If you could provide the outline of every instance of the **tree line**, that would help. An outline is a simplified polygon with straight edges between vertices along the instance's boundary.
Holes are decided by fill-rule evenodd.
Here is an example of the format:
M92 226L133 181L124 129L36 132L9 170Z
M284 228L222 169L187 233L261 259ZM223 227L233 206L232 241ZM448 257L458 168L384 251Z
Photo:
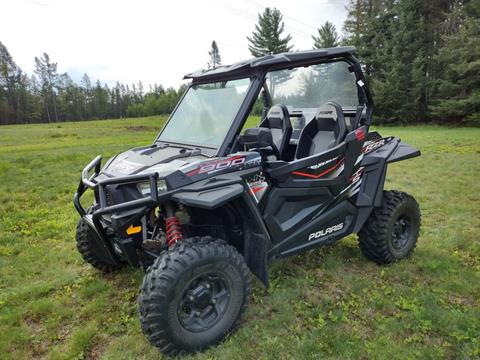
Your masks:
M377 117L385 122L398 122L411 123L429 121L434 121L454 124L464 123L480 125L480 0L352 0L349 7L349 14L344 26L348 36L344 41L357 47L373 90Z
M40 57L35 57L34 75L29 76L16 64L5 45L0 42L0 124L20 124L71 121L145 116L170 113L187 87L182 86L178 89L170 88L165 89L162 85L153 85L146 92L142 83L127 85L117 82L112 88L98 80L93 82L87 74L83 75L79 84L75 83L68 73L58 73L57 64L50 59L49 55L45 53Z
M350 0L347 18L343 26L343 36L339 35L334 25L328 21L319 27L316 34L312 35L313 48L320 48L351 45L356 47L374 96L375 104L375 123L420 123L433 121L438 123L480 125L480 0ZM86 73L79 84L75 83L67 73L59 74L56 65L47 54L35 59L35 73L30 77L16 65L6 47L0 41L0 124L63 121L145 116L170 113L186 87L164 89L161 85L155 85L146 92L141 82L129 86L119 83L111 88L97 80L93 85ZM254 57L294 50L291 35L286 32L282 14L277 8L266 8L259 16L251 36L247 37L249 51ZM221 65L221 57L217 43L213 40L209 53L208 67L213 68ZM261 108L260 102L255 108Z

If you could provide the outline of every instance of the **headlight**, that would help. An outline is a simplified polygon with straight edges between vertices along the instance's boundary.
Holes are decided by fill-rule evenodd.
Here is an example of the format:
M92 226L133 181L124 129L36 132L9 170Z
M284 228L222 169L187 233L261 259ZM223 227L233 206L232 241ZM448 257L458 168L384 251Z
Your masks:
M146 196L150 195L150 182L143 182L138 184L137 183L137 188L143 196ZM166 191L167 191L167 186L165 180L159 179L161 180L157 180L157 192L160 193Z

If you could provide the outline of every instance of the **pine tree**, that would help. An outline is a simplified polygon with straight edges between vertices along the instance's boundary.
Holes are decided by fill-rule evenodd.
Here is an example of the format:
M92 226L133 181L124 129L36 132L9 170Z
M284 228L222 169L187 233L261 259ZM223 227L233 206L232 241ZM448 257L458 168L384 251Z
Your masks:
M101 82L97 80L92 90L92 96L93 110L94 118L103 119L107 119L108 109L108 95L109 91L108 87L102 87Z
M339 37L334 24L328 21L318 29L318 36L312 36L314 43L313 47L316 49L335 47L339 45Z
M480 0L474 0L461 8L465 20L455 19L457 26L448 28L450 33L443 37L444 45L434 59L439 70L438 73L439 77L434 82L433 105L430 113L433 119L457 123L462 121L479 126L480 122L480 7ZM459 15L453 11L452 16Z
M92 86L91 81L89 76L85 73L82 77L80 84L82 94L83 110L83 117L86 119L90 119L92 115Z
M262 14L258 14L258 22L255 26L255 30L252 34L252 37L246 37L250 43L248 47L251 53L255 57L259 57L267 55L291 51L293 47L289 43L291 40L291 35L289 34L284 37L282 37L285 27L283 20L283 16L279 10L275 8L271 9L267 7ZM270 96L273 98L275 94L275 87L279 84L288 80L291 76L291 72L283 71L269 73L268 78Z
M74 82L68 74L69 73L64 73L59 76L59 85L57 86L58 92L58 99L59 117L61 121L75 121L84 120L83 113L83 98L82 89L76 84Z
M367 45L365 40L369 34L369 23L371 12L372 4L371 0L351 0L347 8L348 11L347 18L344 23L343 28L346 35L344 42L349 45L355 46L359 52L362 52Z
M28 108L26 112L26 117L24 123L36 122L42 122L42 110L41 95L39 89L38 82L35 76L33 74L27 81L27 92L30 99L28 103Z
M347 7L348 13L343 26L345 37L341 44L355 46L358 54L365 66L364 70L367 76L372 74L375 70L375 66L378 64L379 53L383 48L391 33L391 20L394 15L392 12L394 4L396 0L351 0Z
M291 35L289 34L284 37L282 37L285 27L282 14L279 10L275 8L271 9L267 7L262 14L258 14L258 24L255 25L255 30L251 37L246 37L250 43L248 47L251 53L255 57L260 57L266 55L291 51L293 47L289 43L291 40Z
M210 57L210 59L208 63L208 68L210 68L214 69L218 66L221 65L221 58L217 44L215 40L213 40L211 44L211 49L208 53Z
M44 104L45 108L47 114L48 122L51 122L52 118L51 109L53 110L53 119L58 122L57 101L57 96L55 88L56 88L58 79L57 67L57 63L52 63L48 54L44 53L41 58L35 57L35 68L34 72L38 75L40 81L41 87L41 91Z
M427 107L426 94L428 84L426 76L427 55L425 46L426 26L421 10L422 0L402 0L393 7L389 16L383 19L388 26L388 32L384 32L382 38L378 34L372 37L372 41L377 47L376 53L372 55L373 71L371 71L372 85L376 101L376 113L380 118L382 122L396 122L411 123L425 120ZM381 23L376 26L381 27Z
M139 81L137 86L139 99L139 102L142 102L144 98L144 87L142 82L140 81Z
M20 98L22 90L26 85L22 82L23 74L21 70L14 61L5 45L0 42L0 100L3 100L2 112L3 114L0 113L0 124L3 117L5 123L12 122L13 120L17 123L21 123L23 116L20 104Z

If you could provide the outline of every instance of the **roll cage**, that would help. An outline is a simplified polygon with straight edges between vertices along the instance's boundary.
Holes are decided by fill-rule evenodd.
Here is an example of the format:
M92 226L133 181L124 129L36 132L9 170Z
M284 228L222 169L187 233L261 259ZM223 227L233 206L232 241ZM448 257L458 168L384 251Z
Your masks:
M201 70L185 75L183 79L191 79L190 87L201 84L226 81L244 78L251 78L251 83L246 95L223 141L213 156L225 156L229 154L233 145L262 90L264 91L264 102L267 107L273 106L272 100L264 81L268 72L342 61L349 65L349 69L355 76L359 103L357 108L353 109L358 125L370 125L373 109L373 100L362 70L360 61L352 54L356 51L354 47L337 47L332 48L275 54L249 60L208 70ZM183 99L182 98L172 113L173 114ZM160 133L155 141L159 141Z

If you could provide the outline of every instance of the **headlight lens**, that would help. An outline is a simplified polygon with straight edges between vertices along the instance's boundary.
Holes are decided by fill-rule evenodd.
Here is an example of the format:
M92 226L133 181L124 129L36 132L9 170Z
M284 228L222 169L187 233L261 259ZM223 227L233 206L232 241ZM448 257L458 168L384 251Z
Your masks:
M137 183L137 188L143 196L146 196L150 195L150 182L143 182L138 184ZM157 180L157 192L160 193L166 191L167 191L167 186L165 180L159 179L161 180Z

